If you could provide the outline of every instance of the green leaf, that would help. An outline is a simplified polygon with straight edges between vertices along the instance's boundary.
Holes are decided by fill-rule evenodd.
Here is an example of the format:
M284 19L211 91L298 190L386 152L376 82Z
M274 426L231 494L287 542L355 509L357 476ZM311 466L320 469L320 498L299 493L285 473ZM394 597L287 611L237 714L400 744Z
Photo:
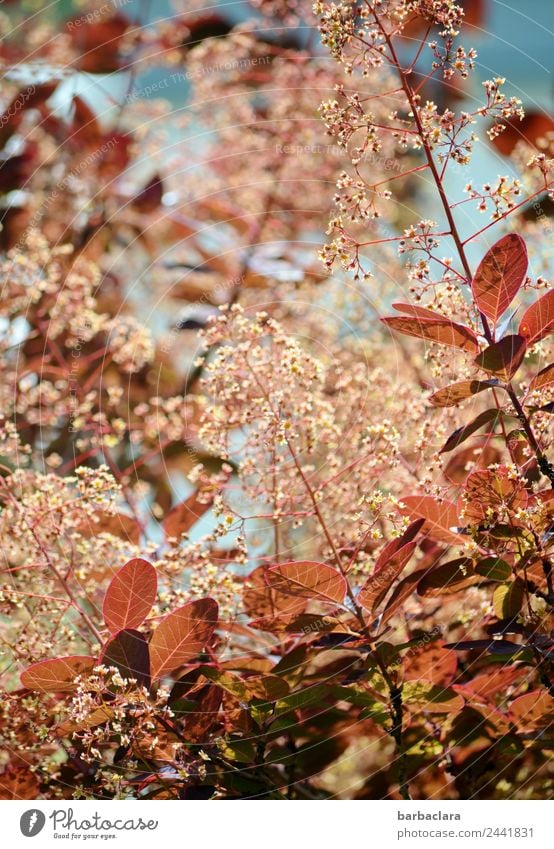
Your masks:
M522 606L524 594L524 586L523 581L519 578L516 579L510 583L501 585L497 587L493 595L493 605L495 612L499 619L511 618L517 615L520 611Z
M512 571L508 563L501 559L493 557L489 557L481 560L474 567L476 573L490 580L502 582L507 581L511 577Z
M422 711L438 713L454 713L462 709L464 704L463 698L450 688L445 688L423 680L405 682L402 691L403 702L407 705L416 707Z

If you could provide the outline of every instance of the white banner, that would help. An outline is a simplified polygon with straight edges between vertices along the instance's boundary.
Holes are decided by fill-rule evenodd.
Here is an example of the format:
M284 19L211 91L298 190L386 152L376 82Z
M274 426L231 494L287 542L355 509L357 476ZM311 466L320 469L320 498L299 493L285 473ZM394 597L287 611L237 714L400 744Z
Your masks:
M61 847L73 845L102 847L107 844L119 849L146 847L182 848L211 849L222 845L226 849L296 849L303 846L313 849L340 849L346 842L355 844L358 849L387 849L391 847L417 849L442 849L446 847L521 849L546 849L554 844L547 803L538 801L407 802L379 801L340 802L332 801L297 802L277 809L273 801L238 801L207 806L206 802L194 801L174 802L102 801L47 802L33 801L1 802L2 826L2 847Z

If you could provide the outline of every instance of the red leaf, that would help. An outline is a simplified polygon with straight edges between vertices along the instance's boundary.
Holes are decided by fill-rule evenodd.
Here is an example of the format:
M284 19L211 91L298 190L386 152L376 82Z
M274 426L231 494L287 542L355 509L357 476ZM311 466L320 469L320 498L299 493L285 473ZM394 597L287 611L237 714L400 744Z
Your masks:
M381 628L396 613L407 599L411 596L419 582L425 573L423 569L409 574L398 583L387 602L380 620Z
M448 438L439 453L447 453L458 447L478 430L486 424L490 422L493 428L501 416L501 412L496 409L489 409L481 413L473 420L466 425L455 430Z
M189 602L166 616L157 627L152 636L149 647L150 653L152 678L158 678L176 669L198 654L210 639L216 626L218 618L218 607L216 602L209 597Z
M121 61L119 53L121 42L126 31L130 26L129 21L117 12L112 17L105 20L83 21L82 16L74 21L66 21L66 27L78 56L74 63L81 71L89 73L109 73L119 70L121 66Z
M112 514L99 510L94 512L91 516L86 516L77 528L79 534L88 538L105 533L118 537L134 545L138 545L140 538L140 527L134 518L121 513Z
M517 334L507 336L488 347L477 356L474 361L478 367L502 379L510 379L518 369L524 357L527 346L526 338Z
M113 634L123 630L136 628L142 624L149 613L156 597L157 587L157 578L156 571L150 563L140 558L136 558L129 561L118 571L110 583L106 592L103 607L104 619L109 630Z
M510 712L513 719L520 729L532 731L537 728L551 726L554 719L554 699L544 690L536 690L527 693L515 699L510 706Z
M395 316L380 319L383 323L395 330L410 336L426 339L435 343L457 348L473 353L477 353L479 349L477 338L471 330L463 325L457 324L442 317L428 318Z
M156 173L149 181L137 194L131 201L134 206L142 213L147 213L152 212L159 208L162 202L163 192L163 185L161 177Z
M276 565L267 570L266 577L268 584L279 594L289 597L343 604L347 587L345 578L334 568L322 563L311 561L299 561Z
M440 644L431 642L423 645L417 644L408 651L405 657L403 679L408 680L419 680L424 679L443 686L450 684L456 672L458 660L456 654L452 651L447 650ZM427 634L427 640L432 638Z
M490 442L490 437L486 436L479 436L475 442L470 446L466 446L455 453L449 460L444 469L444 475L448 481L457 485L463 483L467 477L469 468L485 468L489 466L493 463L498 463L501 459L501 453Z
M414 540L424 524L424 519L418 519L409 525L407 529L399 536L393 539L386 544L376 560L374 568L374 574L390 561L390 558Z
M74 680L78 675L90 672L97 663L95 658L88 656L79 656L75 655L46 660L36 663L26 669L21 675L21 681L24 687L45 692L66 693L73 692L76 688Z
M528 504L529 496L527 491L518 479L513 480L508 469L502 465L495 469L486 469L474 471L468 475L459 500L458 507L459 522L463 523L491 525L504 510L508 509L513 513L526 508Z
M500 239L486 254L479 266L471 284L474 299L480 311L495 324L508 307L517 293L525 278L528 264L528 257L525 242L519 235L512 233Z
M542 112L526 110L526 115L522 118L502 119L501 124L505 127L504 131L492 139L492 144L502 155L509 156L520 141L539 149L536 143L545 138L554 131L554 119ZM464 22L467 23L467 17L464 15Z
M416 317L422 318L425 320L447 319L444 315L428 308L408 303L397 302L392 304L393 308L400 312Z
M163 521L163 526L166 536L179 538L184 533L188 532L199 519L211 508L215 496L218 492L214 491L209 496L195 492L184 501L178 504L170 510Z
M100 661L104 666L116 666L124 679L135 678L139 686L150 687L150 666L148 645L145 636L138 631L129 629L121 631L112 638L105 646L101 655Z
M273 617L277 614L285 615L300 613L306 607L307 599L301 597L285 596L277 593L273 587L268 584L266 577L269 567L262 565L254 569L245 579L245 584L243 592L244 611L251 617Z
M518 329L518 333L525 338L528 346L530 346L539 341L551 332L554 327L554 290L551 290L540 298L526 310L522 318Z
M417 593L423 597L432 597L455 593L468 587L482 582L482 578L474 573L472 566L472 561L466 558L460 558L440 565L437 567L427 571L418 584Z
M499 385L498 380L487 380L483 381L473 380L468 380L455 383L441 389L434 393L429 399L430 403L434 406L439 407L449 407L457 405L459 402L485 390Z
M436 540L452 544L464 544L464 539L453 530L458 524L456 506L449 500L438 501L434 496L417 495L403 497L401 501L404 506L401 510L402 515L406 515L413 519L424 518L425 522L422 531L427 535Z
M548 387L554 383L554 364L550 364L541 370L530 383L529 388L529 392L536 391Z
M419 519L410 525L406 531L398 538L390 541L384 548L377 560L372 574L363 585L358 594L357 599L360 604L369 611L374 610L408 562L414 552L416 545L414 539L424 524L424 519Z
M9 765L6 769L0 776L0 800L33 799L39 799L40 789L39 781L36 774L27 767L21 766L17 767Z
M357 596L357 600L363 607L369 611L375 610L396 579L410 559L416 547L416 543L409 543L399 550L390 560L386 565L369 577L360 590Z

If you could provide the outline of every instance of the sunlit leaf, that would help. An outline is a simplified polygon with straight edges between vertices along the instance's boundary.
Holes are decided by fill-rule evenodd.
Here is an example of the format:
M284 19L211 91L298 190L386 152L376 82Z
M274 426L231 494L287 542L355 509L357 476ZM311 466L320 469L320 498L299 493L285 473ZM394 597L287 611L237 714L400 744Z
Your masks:
M550 290L529 307L523 315L517 332L524 338L529 347L539 341L552 332L554 328L554 290Z
M269 567L262 565L253 570L245 579L243 594L243 603L245 612L249 615L258 618L267 617L271 618L279 614L290 615L302 612L307 603L307 599L290 595L277 594L274 588L267 582L266 575Z
M55 727L55 732L58 737L67 736L76 732L81 732L109 722L115 718L115 712L106 704L102 704L101 706L93 709L88 713L86 717L78 720L72 719L68 719L62 722Z
M433 320L446 318L445 316L426 307L402 302L396 302L392 304L393 308L402 313L427 320Z
M454 406L466 399L485 390L500 385L498 380L479 381L477 380L469 380L452 384L434 393L429 399L430 403L436 407L449 407Z
M445 649L443 645L435 642L428 643L427 640L432 639L429 634L424 634L416 643L416 648L410 648L403 658L403 677L405 681L412 680L426 680L433 684L445 686L451 682L456 672L458 660L456 654L452 651Z
M168 513L163 522L163 526L166 536L180 538L183 533L187 533L202 516L210 509L213 502L213 496L208 496L196 492L184 501L178 504Z
M464 704L464 699L453 690L424 680L406 681L402 689L403 702L409 707L415 707L420 711L435 713L454 713L460 710Z
M290 689L287 683L281 677L272 674L258 675L253 675L243 678L231 672L223 671L210 667L202 667L201 671L204 676L240 700L247 702L254 698L266 701L276 701L285 697L289 694Z
M550 364L541 370L530 383L529 388L529 392L540 390L545 388L554 384L554 364Z
M135 519L125 514L120 513L112 514L102 511L95 511L91 516L87 516L78 527L79 533L86 537L93 537L105 533L122 539L127 542L137 545L140 540L140 527Z
M103 605L103 613L106 624L112 634L125 629L134 629L141 625L150 612L156 597L157 589L157 577L155 568L147 561L139 558L135 558L127 562L116 574L108 586Z
M456 506L450 501L445 499L440 501L432 496L422 495L402 496L400 511L403 515L407 515L413 520L422 518L426 521L421 531L435 540L452 544L463 544L463 538L457 534L455 529L458 525Z
M166 616L154 631L149 646L152 678L158 678L174 670L200 653L211 637L216 626L218 618L218 607L215 601L209 597L189 602Z
M21 681L24 687L44 692L67 693L73 692L77 686L75 679L80 676L91 672L97 663L96 659L90 656L82 656L72 655L38 662L27 668L21 675Z
M445 318L426 319L419 317L410 317L394 316L380 319L385 324L398 332L447 346L457 348L475 354L479 349L477 338L470 329L462 325L452 322Z
M509 306L525 279L528 263L527 249L524 241L518 234L512 233L501 238L486 254L479 265L471 284L474 299L480 311L495 324Z
M402 536L393 540L387 544L377 560L372 574L363 585L357 596L357 601L366 609L370 611L374 610L393 583L398 577L410 559L416 547L416 543L413 539L421 529L425 520L421 518L414 522L410 526Z
M514 617L520 612L524 596L524 584L521 579L517 578L509 584L502 584L497 587L493 595L493 604L496 615L501 619L510 618Z
M296 598L306 599L335 604L343 604L347 587L345 579L335 568L323 563L312 561L297 561L274 566L267 570L266 576L268 583L275 591L277 595Z
M515 699L510 706L510 713L515 723L523 730L532 730L538 727L551 727L554 720L554 699L544 690L537 690L527 693Z
M460 498L458 506L459 520L461 524L466 523L491 526L496 522L500 513L507 509L514 513L528 505L529 495L523 484L518 478L514 478L509 469L504 466L500 466L495 469L483 469L472 472L466 479Z
M506 581L511 577L512 571L508 563L501 559L494 557L490 557L481 559L475 566L476 573L492 581Z

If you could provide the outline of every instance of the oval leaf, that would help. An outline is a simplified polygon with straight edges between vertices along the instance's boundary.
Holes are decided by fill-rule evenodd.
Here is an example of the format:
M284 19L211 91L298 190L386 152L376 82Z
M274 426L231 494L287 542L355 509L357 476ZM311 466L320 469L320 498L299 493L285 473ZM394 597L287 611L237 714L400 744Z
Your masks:
M212 507L214 499L217 494L217 489L209 492L202 492L196 491L184 501L178 504L170 510L163 521L163 526L166 537L171 537L180 538L183 533L187 533L204 514Z
M116 666L122 677L127 679L132 678L136 679L139 686L150 687L150 665L148 644L144 635L135 630L124 630L115 635L104 647L100 660L104 666Z
M471 285L474 299L480 311L495 324L511 303L525 279L528 263L527 249L524 241L518 234L509 234L502 238L486 253L477 270Z
M472 353L477 353L479 349L477 338L471 329L453 322L445 318L426 319L419 317L412 317L394 316L380 319L385 324L398 332L447 346L457 348Z
M506 336L500 341L489 346L476 357L474 361L478 367L504 380L509 380L515 373L523 360L527 346L527 341L521 334Z
M480 577L473 572L471 559L461 558L443 564L428 571L418 584L417 591L420 596L430 597L451 594L481 582Z
M487 423L491 423L491 427L495 426L501 414L497 409L489 409L479 414L476 418L466 425L455 430L448 438L439 453L447 453L455 449Z
M380 619L380 628L390 620L402 606L407 599L411 596L419 582L425 574L425 570L421 569L406 576L398 583L387 602Z
M447 318L444 315L425 307L408 303L397 302L392 304L393 308L400 312L413 316L429 320L429 319L433 320Z
M551 332L554 327L554 290L551 290L540 298L526 310L522 318L518 329L518 333L525 338L528 346L530 346L539 341Z
M336 604L342 604L346 594L347 587L345 578L334 568L326 564L313 561L299 561L276 565L267 570L266 577L268 583L277 594L289 597L321 601Z
M410 542L402 547L385 563L369 577L360 590L357 596L357 600L366 610L373 611L377 606L410 559L416 547L416 542ZM420 520L420 526L424 523Z
M266 576L269 567L262 565L257 567L246 577L243 592L243 603L245 612L250 616L255 618L266 617L274 617L278 614L293 614L302 612L308 601L302 597L284 596L276 593L273 587L269 585Z
M420 518L410 524L406 530L399 536L394 538L386 544L376 560L374 568L374 574L390 561L391 558L408 544L414 541L417 535L422 528L424 523L424 519Z
M554 364L550 364L540 371L531 382L529 386L529 392L536 391L545 388L554 384Z
M87 538L97 536L101 534L110 534L134 545L138 545L140 541L141 530L137 521L133 518L125 514L119 513L111 514L105 511L97 510L90 516L86 516L77 528L79 534Z
M485 390L499 385L499 381L494 379L486 381L471 380L458 382L437 391L429 399L430 403L436 407L451 407L472 396Z
M407 563L416 547L415 538L424 525L424 519L420 518L410 524L400 536L393 539L386 544L376 560L372 574L361 588L357 598L358 602L368 610L374 609L382 599L384 595Z
M514 617L520 612L523 601L524 593L524 585L521 579L517 578L509 584L503 584L497 587L493 595L493 604L495 612L499 619L505 619Z
M403 702L408 706L412 706L418 710L435 713L454 713L462 709L464 704L463 698L452 689L423 680L406 681L403 687Z
M452 651L447 650L440 644L432 643L427 645L411 647L405 656L403 662L403 680L419 680L423 679L435 685L446 685L451 682L456 672L458 660L456 654ZM426 639L431 639L429 634ZM419 642L423 641L422 637Z
M475 571L480 575L492 581L496 581L505 582L511 577L512 571L508 563L501 559L494 557L490 557L480 560L475 567Z
M515 699L510 706L510 713L515 723L523 730L533 730L537 728L552 726L554 719L554 699L544 690L536 690L527 693Z
M156 598L157 586L156 570L148 561L137 558L129 561L117 572L108 587L103 606L103 616L109 630L113 634L126 629L134 629L141 625L149 613Z
M440 501L432 496L418 495L402 497L401 503L405 506L399 508L401 513L413 519L425 519L422 532L436 540L452 544L463 544L463 538L454 531L458 524L456 506L450 501L446 500Z
M21 681L24 687L44 692L67 693L73 692L76 688L74 680L77 676L88 673L92 670L97 663L96 659L90 656L67 656L43 661L32 665L21 674Z
M153 633L149 646L152 678L157 678L174 670L198 654L210 639L217 624L218 612L218 605L211 597L189 602L166 616Z

